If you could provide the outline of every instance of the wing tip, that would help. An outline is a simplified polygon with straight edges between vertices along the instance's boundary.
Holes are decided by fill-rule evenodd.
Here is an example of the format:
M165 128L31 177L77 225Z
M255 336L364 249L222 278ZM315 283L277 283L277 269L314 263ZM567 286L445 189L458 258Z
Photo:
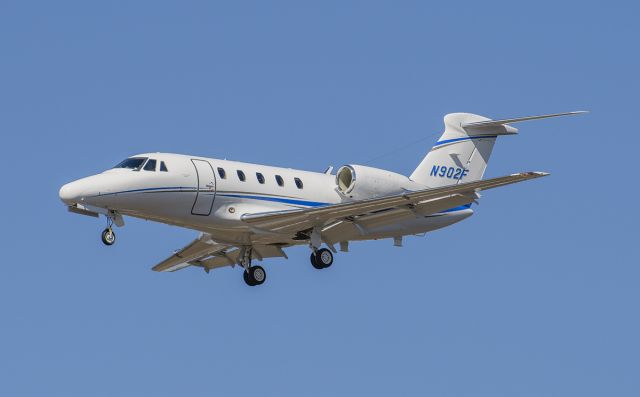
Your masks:
M540 177L549 176L550 174L551 173L540 171L534 171L529 173L531 175L535 175L533 176Z
M150 269L157 272L173 272L187 267L192 265L191 263L187 262L183 262L171 265L161 264L155 266Z
M523 172L512 174L511 175L511 176L516 177L527 177L534 178L548 176L551 174L547 172L537 171L530 171L528 172Z

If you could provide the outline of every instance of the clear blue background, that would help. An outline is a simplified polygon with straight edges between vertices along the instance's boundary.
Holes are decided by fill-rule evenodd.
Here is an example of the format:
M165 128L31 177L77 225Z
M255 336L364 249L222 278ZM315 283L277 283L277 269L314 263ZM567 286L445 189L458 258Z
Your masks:
M406 395L411 396L636 396L640 395L640 334L637 245L639 50L638 7L631 2L439 2L304 2L6 1L0 2L0 127L3 169L0 286L0 394L8 396L246 396ZM403 249L384 241L351 244L352 252L338 255L331 270L317 272L309 265L306 247L290 249L290 259L267 262L268 282L260 288L246 288L238 268L205 273L195 268L167 275L151 272L148 268L191 240L196 232L132 219L118 233L119 243L108 249L98 240L105 221L67 213L57 196L60 185L100 171L137 152L170 151L322 171L328 165L360 162L409 174L442 132L442 115L463 110L497 118L582 109L593 111L585 116L520 124L520 136L500 139L489 164L488 177L529 170L550 171L548 178L486 192L472 219L424 237L407 238Z

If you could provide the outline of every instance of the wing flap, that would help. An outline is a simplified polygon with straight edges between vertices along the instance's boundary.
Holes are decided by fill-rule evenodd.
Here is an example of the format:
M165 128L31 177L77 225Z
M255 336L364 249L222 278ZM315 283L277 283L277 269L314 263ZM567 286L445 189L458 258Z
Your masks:
M178 251L168 258L154 266L152 270L160 272L170 272L182 269L189 266L192 261L212 255L213 253L220 252L229 247L229 245L217 243L207 237L209 235L201 235L199 238L194 240L190 244Z
M235 264L239 262L239 257L241 253L241 249L236 249L222 254L214 255L210 258L204 260L200 260L190 263L193 265L204 267L206 269L211 269ZM252 258L261 260L265 258L280 257L288 258L287 256L279 245L254 245L252 248Z

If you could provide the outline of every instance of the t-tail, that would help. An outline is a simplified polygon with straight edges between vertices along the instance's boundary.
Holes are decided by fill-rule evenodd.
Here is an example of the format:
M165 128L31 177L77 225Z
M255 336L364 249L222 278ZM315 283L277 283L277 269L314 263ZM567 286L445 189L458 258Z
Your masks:
M500 136L517 134L518 130L509 124L531 120L586 113L585 111L575 111L562 113L497 120L493 120L479 115L468 113L454 113L448 114L444 117L445 131L428 154L410 176L412 180L428 187L437 187L481 180L484 174L496 140Z

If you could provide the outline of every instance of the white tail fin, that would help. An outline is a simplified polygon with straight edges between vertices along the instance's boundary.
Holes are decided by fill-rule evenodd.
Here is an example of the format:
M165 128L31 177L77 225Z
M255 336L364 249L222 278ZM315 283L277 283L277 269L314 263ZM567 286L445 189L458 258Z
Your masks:
M457 184L461 182L469 182L482 179L486 168L495 142L498 136L517 134L518 130L508 124L518 122L546 118L587 113L583 111L498 120L493 120L475 114L465 113L452 113L444 116L445 130L443 134L435 145L411 175L410 179L429 187L437 187Z

